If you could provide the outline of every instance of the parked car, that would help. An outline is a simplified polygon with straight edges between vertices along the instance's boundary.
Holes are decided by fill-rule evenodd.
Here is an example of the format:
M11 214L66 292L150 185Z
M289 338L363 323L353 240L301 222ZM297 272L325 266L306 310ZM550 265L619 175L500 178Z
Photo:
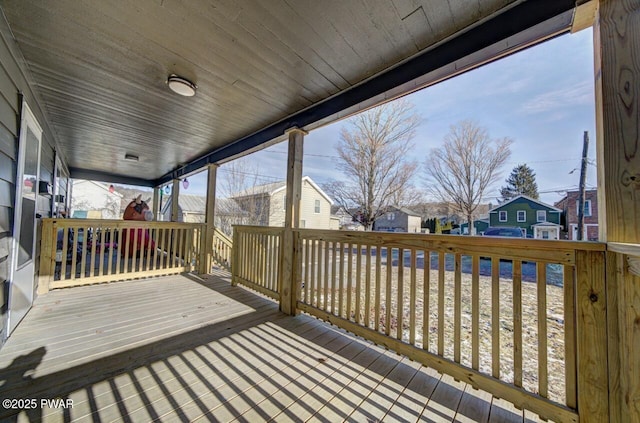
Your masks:
M516 227L490 227L485 230L483 234L484 236L507 237L521 238L525 238L525 236L520 228Z

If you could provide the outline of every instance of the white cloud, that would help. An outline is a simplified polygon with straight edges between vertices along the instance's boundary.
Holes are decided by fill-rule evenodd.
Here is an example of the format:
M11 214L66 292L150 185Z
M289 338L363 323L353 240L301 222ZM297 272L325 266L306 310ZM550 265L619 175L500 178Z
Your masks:
M548 112L560 109L564 109L574 106L588 106L592 104L594 100L594 90L592 81L584 81L574 85L540 94L522 104L520 111L525 114L532 114Z

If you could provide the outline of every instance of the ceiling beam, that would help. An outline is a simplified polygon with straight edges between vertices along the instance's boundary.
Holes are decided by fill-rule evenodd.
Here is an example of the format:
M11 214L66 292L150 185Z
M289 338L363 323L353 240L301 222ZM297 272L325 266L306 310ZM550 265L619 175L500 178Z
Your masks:
M71 167L69 169L70 177L74 179L80 179L105 182L108 183L113 183L149 187L153 187L157 186L154 180L149 180L140 178L130 177L114 174L92 170Z
M575 0L529 0L520 3L467 30L452 38L388 70L328 99L223 147L212 151L201 157L163 176L155 181L155 185L160 185L173 179L182 177L199 169L210 163L216 163L237 156L249 150L255 150L277 138L282 138L286 130L292 127L304 128L312 124L399 86L513 36L517 35L539 24L548 25L546 33L550 35L570 30L572 13L575 6ZM531 43L538 41L540 31L536 31ZM567 14L568 19L551 19L563 14ZM557 27L560 22L563 27Z

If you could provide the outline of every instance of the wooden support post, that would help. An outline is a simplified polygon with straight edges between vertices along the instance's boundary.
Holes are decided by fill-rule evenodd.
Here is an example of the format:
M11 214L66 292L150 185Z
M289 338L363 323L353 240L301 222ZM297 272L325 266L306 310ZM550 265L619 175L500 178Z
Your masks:
M640 62L636 59L640 47L640 0L599 0L594 29L595 92L596 96L596 137L598 168L598 206L600 241L607 241L609 252L614 251L616 255L608 254L607 258L616 262L606 264L607 292L607 303L616 308L608 310L610 421L640 422L640 278L630 272L628 257L613 244L624 243L640 251Z
M172 184L171 199L171 222L178 222L179 214L179 203L180 179L174 179Z
M605 252L576 251L576 288L575 297L577 352L576 356L577 364L578 410L581 422L605 422L609 419L608 374L607 357L608 353L607 312L607 294L605 282Z
M50 285L53 280L56 262L55 262L57 235L57 229L52 219L42 219L41 240L40 261L37 291L38 295L46 294L50 289Z
M208 274L211 270L213 262L213 240L215 228L214 222L215 218L216 177L218 165L214 164L208 164L207 194L205 216L205 223L206 227L201 234L201 256L199 273L203 274Z
M153 194L153 207L152 211L154 216L153 220L158 222L159 218L160 210L161 210L159 202L160 202L160 194L161 188L159 187L154 187Z
M286 206L283 239L281 253L281 259L280 310L287 314L297 314L296 306L299 294L299 282L300 274L296 252L299 248L293 230L299 228L300 218L300 204L302 184L303 140L306 132L296 128L287 131L289 139L287 169Z

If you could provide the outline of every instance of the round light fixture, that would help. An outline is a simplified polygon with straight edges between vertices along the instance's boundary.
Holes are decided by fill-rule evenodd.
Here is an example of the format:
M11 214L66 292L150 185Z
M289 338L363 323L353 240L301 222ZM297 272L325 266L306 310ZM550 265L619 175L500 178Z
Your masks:
M197 87L194 83L184 78L178 76L172 73L168 78L167 83L170 89L176 93L180 95L190 97L195 95Z
M185 190L188 189L190 184L187 178L185 178L182 182L183 187Z

